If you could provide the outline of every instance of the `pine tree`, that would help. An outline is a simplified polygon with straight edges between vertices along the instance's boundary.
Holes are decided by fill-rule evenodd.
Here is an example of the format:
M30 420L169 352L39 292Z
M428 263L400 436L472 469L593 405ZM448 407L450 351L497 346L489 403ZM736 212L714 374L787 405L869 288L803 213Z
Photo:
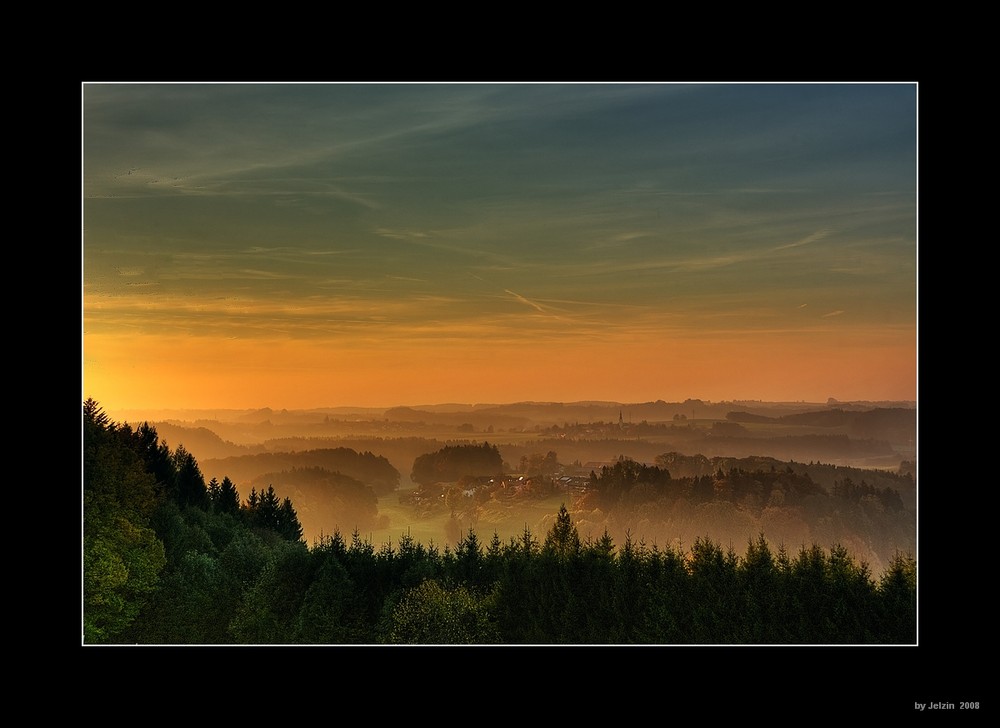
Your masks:
M543 552L551 553L563 558L579 555L581 548L581 542L576 527L572 522L571 517L563 503L556 517L555 522L547 535L543 545Z
M208 491L201 471L194 456L181 445L175 450L173 458L176 471L172 496L181 507L190 505L207 510L209 503Z
M912 556L897 552L880 580L878 592L880 607L878 616L880 621L878 633L881 642L893 644L913 644L917 641L916 563Z
M220 484L219 497L216 505L219 511L223 513L238 514L240 507L240 497L235 485L227 475Z
M291 541L299 541L302 539L303 531L295 510L290 499L285 497L279 507L276 531L285 539Z

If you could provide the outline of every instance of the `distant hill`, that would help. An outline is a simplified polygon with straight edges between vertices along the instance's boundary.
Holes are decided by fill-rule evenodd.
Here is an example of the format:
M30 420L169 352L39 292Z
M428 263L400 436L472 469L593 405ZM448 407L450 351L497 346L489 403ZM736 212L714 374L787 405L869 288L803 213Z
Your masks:
M563 463L604 461L625 453L645 463L670 450L714 456L742 457L760 455L806 462L818 461L888 468L916 458L916 408L912 406L862 408L862 404L833 401L826 403L743 401L719 402L690 399L679 402L653 401L641 403L589 402L520 402L508 404L448 404L384 409L320 408L305 410L201 410L221 419L149 420L172 449L181 444L199 460L206 478L229 476L239 486L262 473L309 467L323 467L370 483L380 493L389 492L401 482L406 487L415 458L450 444L487 441L498 446L510 469L524 457L555 450ZM329 451L336 447L383 456L393 470L373 476L322 456L302 455L302 451ZM269 453L269 459L251 459Z
M218 424L267 425L271 426L316 424L334 418L378 420L387 419L415 422L469 423L486 426L507 427L525 424L551 425L572 422L617 421L620 414L625 421L665 422L682 415L690 419L724 419L728 413L736 411L773 418L794 414L832 410L859 412L880 409L916 409L916 402L875 401L865 402L858 401L844 402L833 399L824 402L774 402L755 400L712 401L690 398L682 401L668 402L661 400L641 402L589 401L565 402L519 402L503 404L429 404L416 406L376 407L322 407L289 410L266 407L251 409L108 410L109 416L123 422L214 422Z
M385 418L391 421L414 423L431 423L449 425L458 427L466 424L477 430L487 430L491 428L521 428L529 426L533 422L527 417L515 414L506 413L500 409L473 410L453 412L424 410L407 407L397 407L385 411Z
M372 488L376 495L390 494L399 486L400 473L386 458L369 452L360 453L350 448L338 447L297 452L263 453L218 459L206 459L201 465L205 478L229 476L243 493L243 483L254 482L261 474L306 469L320 469L352 478Z
M371 486L344 474L316 467L308 467L260 474L240 488L241 495L245 498L253 488L262 493L271 485L279 498L288 498L292 501L303 530L303 537L307 542L314 542L322 535L328 536L337 531L349 536L354 529L368 531L389 526L387 517L378 515L378 498Z
M783 415L775 418L747 412L728 412L725 418L733 423L780 424L832 428L843 428L844 433L859 438L867 438L900 443L912 442L916 437L916 410L907 408L878 408L861 411L848 411L838 408Z
M656 465L666 468L673 478L713 475L719 471L726 473L735 468L749 473L759 471L788 471L805 475L828 492L832 493L837 482L847 479L879 488L891 488L899 493L905 508L916 509L915 482L912 475L895 471L840 466L829 464L788 461L765 456L733 457L706 457L702 455L684 455L675 451L657 456Z
M179 445L183 445L186 450L194 455L199 462L206 459L230 457L242 455L253 452L257 449L239 445L223 439L213 431L205 427L191 427L165 422L155 422L150 423L156 430L161 441L168 443L169 447L173 450Z

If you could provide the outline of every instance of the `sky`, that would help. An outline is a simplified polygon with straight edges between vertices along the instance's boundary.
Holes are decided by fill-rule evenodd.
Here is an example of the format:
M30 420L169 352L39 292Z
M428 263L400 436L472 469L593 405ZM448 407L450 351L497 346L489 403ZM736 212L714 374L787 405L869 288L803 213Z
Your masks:
M82 393L107 409L382 407L453 402L758 400L787 401L915 400L917 387L917 84L391 83L144 84L86 83L81 86Z

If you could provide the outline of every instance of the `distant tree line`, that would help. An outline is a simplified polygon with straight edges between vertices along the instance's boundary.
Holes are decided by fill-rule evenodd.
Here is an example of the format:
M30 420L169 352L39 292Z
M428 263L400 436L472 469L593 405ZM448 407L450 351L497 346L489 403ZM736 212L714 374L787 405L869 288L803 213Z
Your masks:
M748 543L744 556L701 538L689 550L663 549L626 539L619 549L608 535L583 541L564 506L549 531L540 541L526 527L521 537L482 543L471 530L452 549L420 544L406 536L377 548L354 533L348 540L336 531L309 547L302 541L292 502L255 489L244 502L229 478L205 484L195 459L180 448L172 453L147 425L136 429L111 422L92 399L84 403L84 585L83 635L85 643L196 644L392 644L575 644L914 643L916 639L916 563L901 553L878 579L843 548L804 547L795 555L771 548L763 535ZM657 476L624 462L614 478Z
M842 478L833 477L841 471L830 466L790 464L763 458L744 459L691 457L670 453L657 457L657 465L643 465L621 455L614 463L591 473L586 491L574 501L574 509L591 534L607 528L620 542L629 531L668 542L678 538L690 542L702 533L727 534L738 542L754 533L765 532L774 541L807 546L810 542L839 543L849 546L852 552L885 568L897 550L914 548L916 540L916 513L906 506L896 484L913 489L912 476L844 469ZM852 479L847 473L863 473L881 485ZM829 482L826 488L812 478L813 470ZM702 473L672 478L675 465L681 472ZM713 473L705 472L712 463L718 468Z
M623 502L634 505L648 500L685 498L695 504L716 500L739 502L754 501L758 507L769 502L774 490L780 491L783 503L795 503L810 495L827 496L826 491L806 474L795 473L791 468L748 471L735 467L724 473L721 468L715 474L678 478L672 478L668 469L656 465L650 466L642 464L623 456L618 458L612 465L602 467L599 475L592 470L588 488L602 508L613 508Z
M332 472L320 467L294 467L289 471L266 473L255 477L248 482L251 487L274 487L279 493L294 499L304 531L311 540L321 532L330 533L337 526L346 530L353 527L363 531L388 526L388 518L379 515L378 504L379 498L372 486L340 472Z
M415 459L410 477L413 482L419 484L431 484L437 482L457 481L464 476L499 475L503 472L503 460L497 446L484 442L480 445L448 445L434 452L423 454Z
M318 448L294 453L282 452L271 452L237 456L211 461L212 468L225 470L232 477L248 480L260 473L289 471L296 468L316 468L347 476L370 486L376 495L385 495L391 493L399 487L400 473L386 458L367 451L358 452L350 448L339 447L335 448Z

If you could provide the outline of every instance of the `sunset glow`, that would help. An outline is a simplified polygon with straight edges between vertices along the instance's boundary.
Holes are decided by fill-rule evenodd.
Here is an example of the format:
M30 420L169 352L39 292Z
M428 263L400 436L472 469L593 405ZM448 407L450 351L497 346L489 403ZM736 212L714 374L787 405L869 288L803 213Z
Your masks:
M83 327L82 395L115 409L382 406L444 402L719 400L915 400L917 385L917 96L915 84L804 85L524 84L92 84L83 85Z

